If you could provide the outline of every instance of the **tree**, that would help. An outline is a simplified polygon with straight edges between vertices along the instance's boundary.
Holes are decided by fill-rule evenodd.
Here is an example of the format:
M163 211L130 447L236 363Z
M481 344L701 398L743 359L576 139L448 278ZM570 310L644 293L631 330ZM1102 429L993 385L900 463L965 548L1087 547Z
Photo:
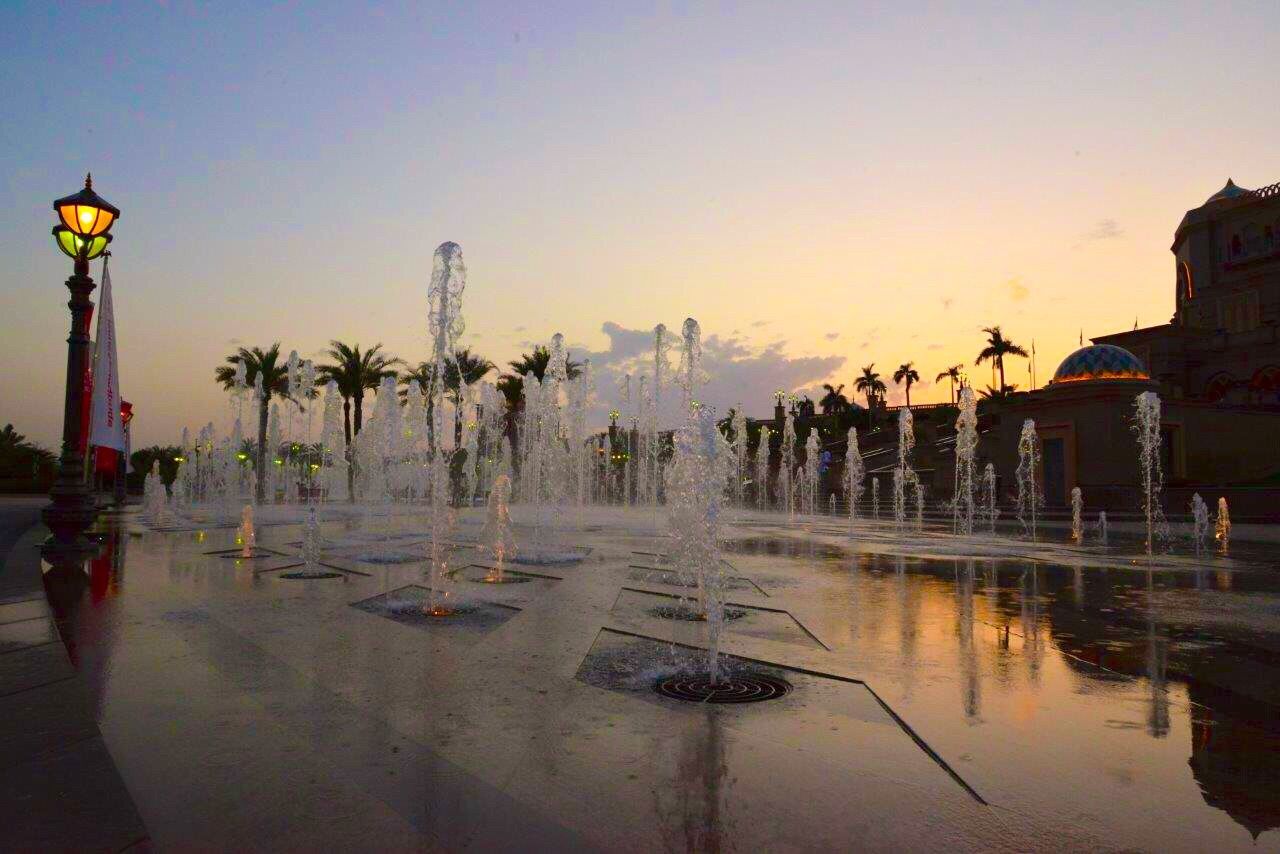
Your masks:
M988 335L987 345L980 353L975 361L975 365L981 364L985 361L991 360L995 365L999 374L1000 384L1001 389L1006 389L1004 361L1006 355L1018 356L1024 358L1028 357L1027 351L1004 337L1000 325L987 327L982 330Z
M819 402L823 409L823 414L840 414L848 410L849 402L842 392L844 384L835 387L825 382L822 386L827 392Z
M520 359L508 363L514 375L522 379L531 370L540 381L543 379L551 357L549 349L544 346L536 346L532 353L522 354ZM566 357L566 373L568 379L574 379L580 374L581 368L580 364Z
M37 444L29 441L26 436L16 431L12 424L7 424L0 431L0 477L17 480L38 480L43 473L51 476L57 458L52 452Z
M246 382L249 387L255 387L259 376L261 376L262 397L259 402L259 415L256 472L256 500L259 504L265 501L267 463L265 456L270 401L273 395L288 400L288 366L280 360L280 343L276 342L266 350L256 347L251 349L241 348L234 354L226 358L227 365L218 366L215 370L215 378L227 391L235 388L237 365L244 364L246 371Z
M962 365L958 364L950 367L939 373L935 378L935 382L941 382L944 378L950 380L950 385L951 403L954 405L956 401L955 390L955 384L962 381L961 377Z
M477 355L472 354L470 348L462 348L455 351L452 358L445 364L445 388L450 393L453 400L457 403L457 396L460 386L460 379L469 386L480 381L491 371L496 369L496 365L492 362Z
M317 367L318 382L327 384L331 380L336 382L338 390L343 399L344 429L347 446L351 448L353 436L358 434L362 427L363 417L363 397L366 390L377 389L384 378L397 376L395 365L403 364L401 360L389 354L381 353L381 342L362 352L359 344L349 345L333 339L325 353L334 363Z
M855 380L855 391L865 393L869 411L874 409L876 403L887 390L885 383L881 380L880 375L874 369L874 362L862 368L862 375Z
M920 379L918 372L913 367L914 363L910 361L900 365L893 375L894 382L900 384L905 383L906 405L909 409L911 405L910 398L910 392L912 385Z
M531 353L522 354L520 359L509 362L510 372L501 375L498 382L498 388L508 400L510 412L514 414L519 408L523 393L523 379L527 373L532 372L539 381L543 380L550 361L550 350L544 346L536 346ZM566 375L569 380L580 376L582 365L566 357Z
M985 408L992 406L998 406L1006 402L1012 398L1017 388L1017 384L1009 384L1000 389L989 386L979 392L980 397L979 406Z

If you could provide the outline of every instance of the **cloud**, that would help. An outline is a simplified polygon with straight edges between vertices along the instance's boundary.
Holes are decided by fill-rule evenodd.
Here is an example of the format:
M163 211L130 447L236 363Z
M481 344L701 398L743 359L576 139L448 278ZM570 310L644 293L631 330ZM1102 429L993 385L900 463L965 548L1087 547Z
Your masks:
M951 309L955 301L953 297L946 297L942 299L942 304L945 311Z
M933 343L928 345L927 345L926 349L930 351L935 351L943 349L943 345L939 343Z
M749 416L764 417L771 411L773 393L777 388L796 389L820 383L845 366L845 356L790 356L785 341L775 341L761 347L736 334L724 335L704 332L702 343L702 367L706 382L698 397L721 413L741 404ZM641 374L651 377L653 366L653 335L650 329L630 329L611 321L603 324L601 329L609 339L608 348L598 351L583 351L582 356L591 360L597 393L591 422L602 424L610 408L626 409L619 398L623 374L632 374L634 390ZM662 421L667 427L677 419L679 391L673 386L664 386ZM678 343L670 355L673 372L678 363Z
M243 343L242 339L236 338L232 338L227 341L227 346L238 346Z
M1006 281L1003 286L1008 292L1009 298L1013 301L1018 302L1023 301L1028 298L1030 292L1028 287L1022 281L1019 277L1015 277Z
M526 326L521 325L513 328L512 332L522 332L526 331Z
M825 334L825 339L829 341L833 341L839 338L840 334L839 332L830 332Z
M758 320L751 323L751 326L758 328L763 327L768 325L773 321L765 320Z
M1124 232L1118 225L1114 219L1107 218L1099 221L1093 229L1085 233L1082 238L1085 241L1096 241L1117 239L1123 236Z

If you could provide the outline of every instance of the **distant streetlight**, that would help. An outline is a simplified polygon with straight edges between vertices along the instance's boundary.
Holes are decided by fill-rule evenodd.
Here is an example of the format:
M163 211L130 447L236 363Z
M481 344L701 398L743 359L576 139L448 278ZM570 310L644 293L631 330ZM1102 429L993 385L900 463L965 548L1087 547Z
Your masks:
M73 546L92 522L95 514L93 500L85 475L85 461L79 445L81 433L81 395L89 358L89 324L92 307L89 297L96 285L89 275L89 261L102 256L111 240L110 230L121 211L93 192L91 176L87 176L84 188L76 194L58 199L52 205L63 224L53 227L53 235L60 250L73 259L73 273L65 283L71 294L69 305L72 316L68 347L62 446L57 475L50 494L52 502L43 511L43 518L58 544Z

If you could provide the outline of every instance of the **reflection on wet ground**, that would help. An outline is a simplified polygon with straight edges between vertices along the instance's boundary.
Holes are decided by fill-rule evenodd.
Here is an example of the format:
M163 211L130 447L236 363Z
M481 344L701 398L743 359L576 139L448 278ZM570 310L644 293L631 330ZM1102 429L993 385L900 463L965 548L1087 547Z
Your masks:
M357 604L422 581L419 565L365 565L372 575L327 582L288 582L203 552L228 545L229 532L114 534L83 584L50 584L49 594L73 658L88 677L108 743L158 840L180 842L186 806L210 795L209 786L246 787L269 756L316 751L298 770L322 778L333 751L345 751L342 762L382 762L350 743L350 720L307 705L320 685L361 716L386 722L380 740L405 738L486 780L502 780L523 806L506 806L514 822L550 819L592 840L591 810L615 809L618 826L659 828L650 844L699 849L747 847L754 816L771 809L791 840L820 844L804 824L839 819L841 806L813 799L789 807L776 788L794 790L821 765L854 799L865 763L893 765L872 739L852 752L822 722L823 704L798 693L784 710L754 709L744 719L670 708L645 696L643 708L564 686L601 630L617 623L696 645L702 628L693 621L653 618L648 600L629 617L613 604L626 585L655 584L670 591L671 579L637 575L631 548L646 549L661 574L662 539L607 524L563 538L593 550L589 560L554 582L486 586L480 593L507 618L459 640L363 613ZM724 548L744 606L776 608L822 643L799 643L779 630L761 631L746 617L726 627L727 651L759 661L860 680L984 800L1047 834L1032 843L1011 836L1004 847L1280 850L1280 576L1265 548L1146 569L1123 541L1073 562L1029 560L878 552L874 540L746 522ZM336 838L399 839L403 821L425 834L426 819L394 801L389 781L331 784L364 809ZM192 781L181 740L158 733L167 720L177 733L199 734L226 765L210 782ZM219 796L229 830L209 829L214 839L244 839L264 818ZM658 742L662 765L635 764L634 745L674 726L680 738ZM316 741L270 736L297 714L325 733ZM891 821L882 845L941 842L939 827L895 836ZM263 547L288 551L296 525L261 534ZM949 806L939 821L964 824L967 806ZM985 848L990 838L976 830L955 846ZM593 764L571 756L579 739L590 740ZM298 801L323 796L314 781L293 791ZM293 687L283 698L272 687L283 678Z

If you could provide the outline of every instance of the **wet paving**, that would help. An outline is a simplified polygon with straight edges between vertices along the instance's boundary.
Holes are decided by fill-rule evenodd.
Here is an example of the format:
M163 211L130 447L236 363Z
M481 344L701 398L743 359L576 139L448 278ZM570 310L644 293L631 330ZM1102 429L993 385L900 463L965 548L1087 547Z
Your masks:
M452 595L479 604L483 626L439 631L399 606L424 585L423 562L365 560L356 526L335 520L324 527L353 570L328 579L289 581L255 564L206 553L235 546L231 530L150 531L134 522L111 532L108 552L90 565L85 584L52 602L74 663L87 678L104 738L159 847L238 848L331 846L413 848L563 847L638 850L953 848L964 850L1280 850L1280 570L1266 547L1148 562L1122 537L1106 548L1009 542L996 551L941 535L901 535L875 527L849 533L831 524L786 525L776 517L743 516L730 530L725 571L743 580L730 599L746 615L725 625L724 652L795 686L783 699L714 709L658 695L646 682L706 645L706 625L650 612L681 592L663 565L667 542L648 515L600 511L584 527L557 535L584 559L534 583L482 584L474 548L455 550ZM292 523L260 528L259 546L295 556L299 527ZM384 522L398 554L419 557L409 532L425 528L415 519Z

